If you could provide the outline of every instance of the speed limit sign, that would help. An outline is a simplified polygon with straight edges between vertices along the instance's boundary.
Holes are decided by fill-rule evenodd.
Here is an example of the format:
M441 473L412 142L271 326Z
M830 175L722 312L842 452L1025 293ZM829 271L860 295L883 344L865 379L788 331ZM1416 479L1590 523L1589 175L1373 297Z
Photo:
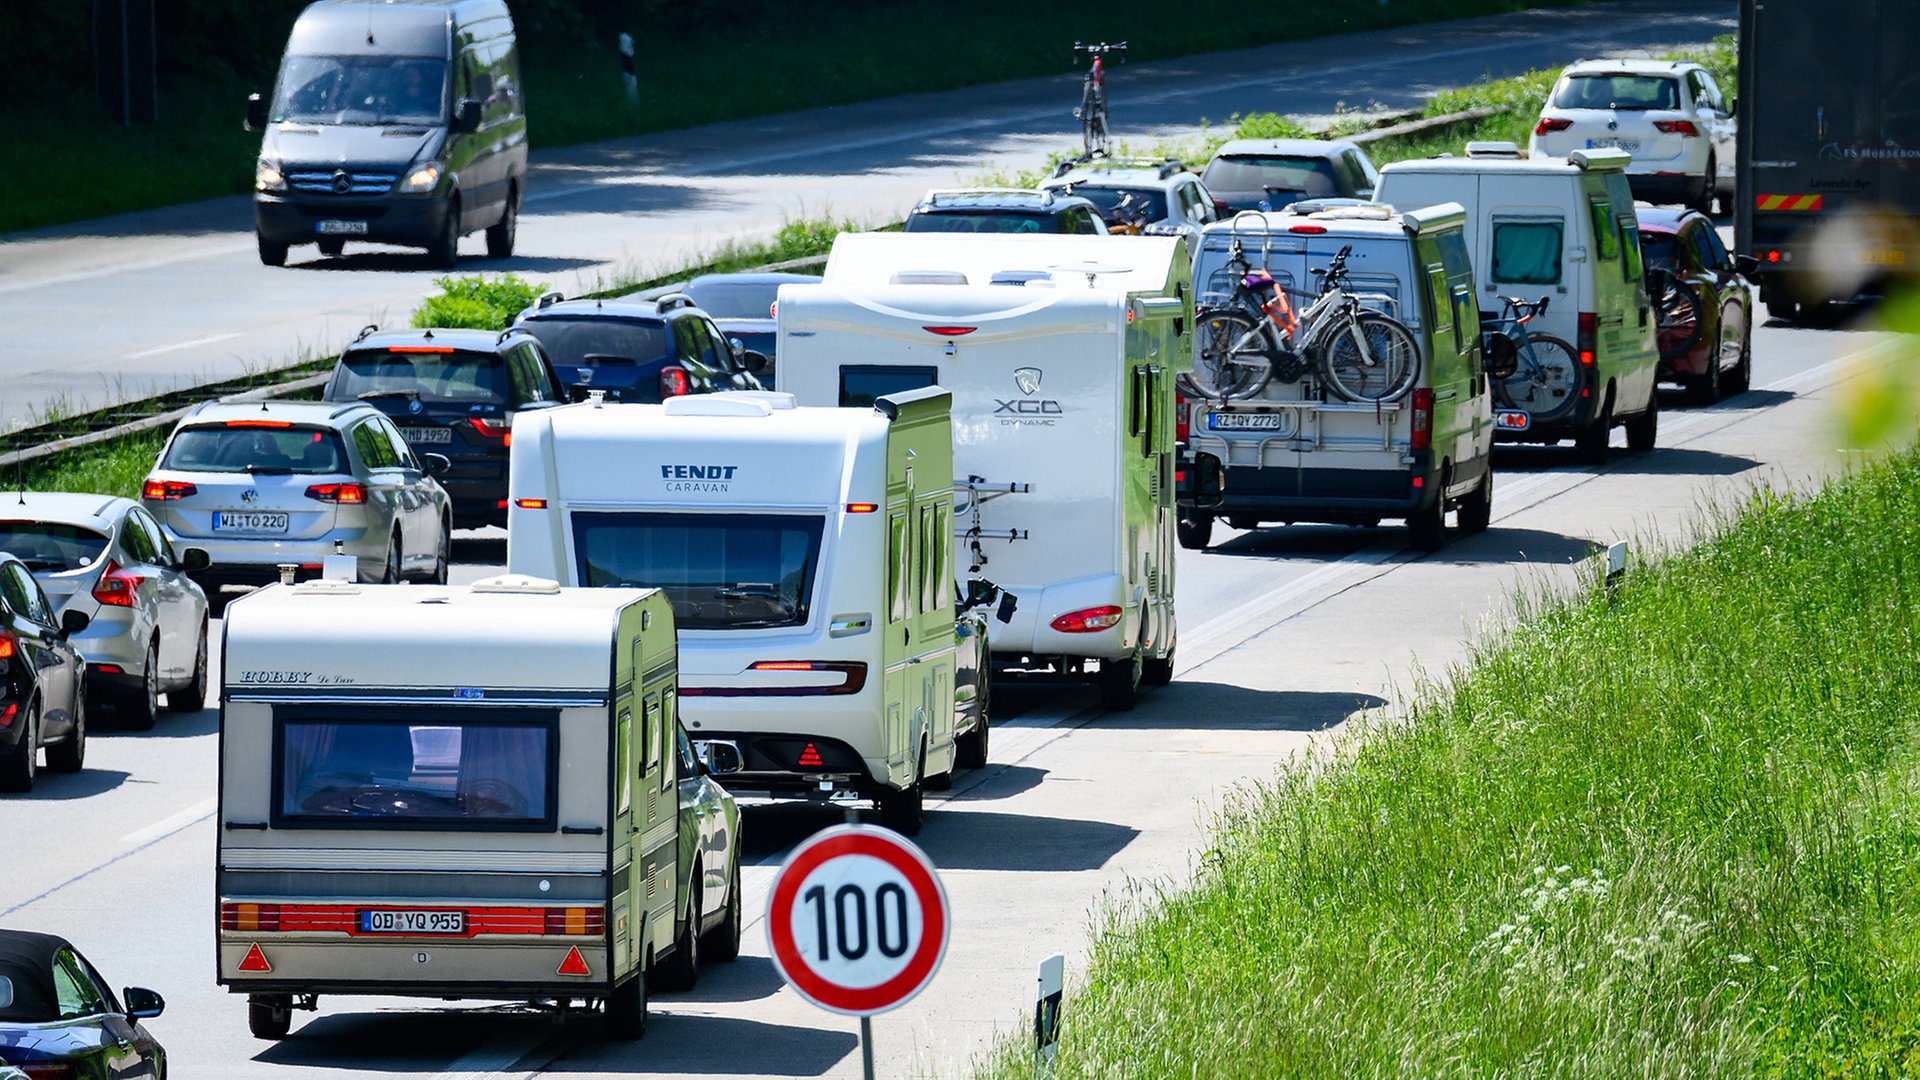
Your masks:
M946 952L950 921L946 896L930 861L918 848L890 830L860 825L844 825L822 831L795 850L782 867L772 888L767 921L770 955L784 979L803 997L826 1010L864 1017L894 1009L911 999L930 982Z

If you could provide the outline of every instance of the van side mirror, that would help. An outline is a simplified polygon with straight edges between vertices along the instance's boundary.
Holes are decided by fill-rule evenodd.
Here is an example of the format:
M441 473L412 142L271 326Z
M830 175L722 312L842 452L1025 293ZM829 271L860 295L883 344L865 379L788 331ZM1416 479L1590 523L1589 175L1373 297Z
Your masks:
M256 132L264 130L267 125L267 104L257 92L249 95L247 100L244 125L246 130Z
M714 775L727 775L741 772L744 762L743 753L737 743L729 740L707 740L694 742L696 755L707 772Z
M461 99L456 107L453 128L455 133L470 134L478 131L481 125L483 107L481 101L471 98Z
M438 477L446 475L451 469L451 459L446 455L435 452L427 452L420 455L423 469L429 476Z
M763 353L756 350L742 348L736 352L741 365L750 373L759 376L769 372L772 365L770 358Z
M186 571L194 571L203 570L211 565L210 555L205 549L194 547L187 547L180 551L178 569Z
M1223 465L1218 457L1207 453L1193 453L1188 460L1181 463L1180 468L1185 474L1184 484L1176 483L1176 488L1186 497L1181 501L1190 502L1195 509L1210 510L1218 507L1224 500L1225 485Z
M1747 254L1738 254L1733 257L1733 264L1736 271L1743 276L1751 276L1759 270L1761 265L1757 257Z
M140 987L125 987L123 991L123 1000L129 1017L141 1019L157 1017L164 1011L165 1003L161 996L152 990Z

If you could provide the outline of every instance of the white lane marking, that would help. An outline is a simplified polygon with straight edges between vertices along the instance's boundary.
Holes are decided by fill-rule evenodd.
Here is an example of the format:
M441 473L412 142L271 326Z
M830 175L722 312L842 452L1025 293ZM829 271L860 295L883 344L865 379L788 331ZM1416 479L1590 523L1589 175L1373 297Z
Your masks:
M488 1080L492 1078L519 1077L527 1074L522 1070L506 1071L547 1039L547 1032L474 1049L453 1061L433 1080Z
M217 806L217 798L209 797L200 802L141 829L123 836L120 841L122 846L137 846L168 835L213 814Z
M251 249L252 245L241 242L216 245L137 262L127 262L54 276L0 285L0 294L65 285L96 278L157 268L201 259L227 255ZM138 233L122 239L138 239Z
M209 344L241 336L239 332L228 332L176 343L123 354L123 359L140 359L182 349Z

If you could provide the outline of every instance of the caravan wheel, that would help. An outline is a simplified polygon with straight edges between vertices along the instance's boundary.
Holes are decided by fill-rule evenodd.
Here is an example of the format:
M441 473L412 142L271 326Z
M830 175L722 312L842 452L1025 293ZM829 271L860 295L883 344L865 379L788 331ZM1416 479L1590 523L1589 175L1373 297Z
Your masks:
M1142 679L1142 666L1138 655L1124 659L1102 660L1097 674L1102 707L1115 711L1131 711L1137 703Z
M924 740L920 752L916 778L907 788L898 790L884 789L878 799L882 826L909 837L918 835L924 822L923 784L927 752Z
M1143 685L1150 687L1162 687L1170 684L1174 675L1175 650L1170 648L1166 655L1160 658L1148 658L1143 661L1141 680Z
M646 988L646 972L636 972L627 982L613 991L604 1004L604 1020L608 1035L614 1039L636 1040L644 1037L648 1012L648 998Z
M285 995L255 994L248 997L249 1030L255 1038L277 1040L287 1035L290 1029L292 1004L291 998Z

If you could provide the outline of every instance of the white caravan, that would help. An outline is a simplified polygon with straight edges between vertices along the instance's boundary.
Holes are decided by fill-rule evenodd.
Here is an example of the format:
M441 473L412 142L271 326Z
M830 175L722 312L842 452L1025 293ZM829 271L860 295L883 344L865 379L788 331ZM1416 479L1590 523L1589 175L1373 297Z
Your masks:
M656 406L593 401L524 415L516 424L510 467L509 563L512 570L585 586L644 584L665 590L679 619L684 723L695 742L737 740L744 767L722 781L740 796L873 799L889 826L910 834L920 828L922 787L949 779L956 765L984 765L987 731L983 700L972 695L973 662L960 665L950 542L953 506L948 394L923 390L885 397L862 409L796 408L790 395L742 391L681 397Z
M845 234L837 238L821 285L783 285L778 297L779 388L806 404L856 406L878 395L936 383L953 393L957 559L1018 598L1009 623L994 630L991 652L999 662L1079 673L1096 660L1103 702L1113 708L1132 708L1141 687L1171 680L1175 642L1174 380L1191 367L1189 259L1178 238L1138 237Z
M274 1040L288 1033L292 1008L313 1009L319 993L602 1002L611 1034L636 1039L645 1030L647 974L673 945L679 869L674 624L668 601L658 591L561 589L553 582L503 576L463 587L362 585L332 580L272 586L231 603L225 618L216 875L218 983L247 996L252 1034Z

